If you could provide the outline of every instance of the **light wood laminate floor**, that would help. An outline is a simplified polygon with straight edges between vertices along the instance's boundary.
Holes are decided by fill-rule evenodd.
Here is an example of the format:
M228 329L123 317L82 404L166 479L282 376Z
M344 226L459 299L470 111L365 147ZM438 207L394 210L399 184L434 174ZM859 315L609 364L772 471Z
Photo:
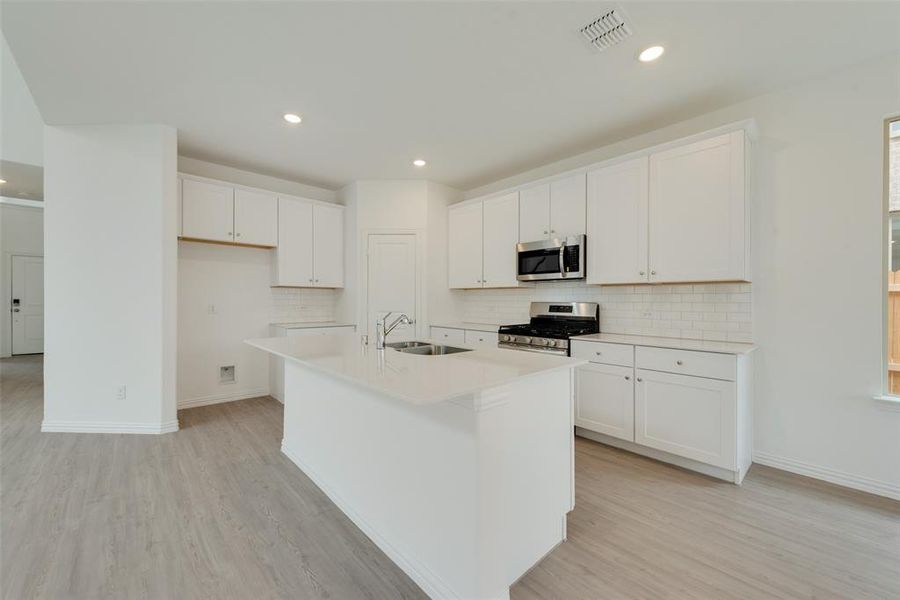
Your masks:
M272 399L263 398L180 411L181 431L160 436L40 433L42 388L40 356L0 360L0 591L5 599L116 599L422 598L422 591L381 553L280 451L282 406ZM900 599L900 503L855 492L755 465L743 486L737 487L581 439L576 444L576 508L569 519L569 539L512 588L513 599L710 599L795 598Z

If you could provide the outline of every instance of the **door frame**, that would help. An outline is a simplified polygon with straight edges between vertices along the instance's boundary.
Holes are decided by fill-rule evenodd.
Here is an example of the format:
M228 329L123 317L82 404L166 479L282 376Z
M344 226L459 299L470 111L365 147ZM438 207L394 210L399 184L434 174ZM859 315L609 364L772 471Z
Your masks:
M8 354L0 354L0 356L6 357L10 357L15 355L13 351L13 316L12 309L13 287L13 263L14 257L37 258L46 259L43 254L14 251L15 252L4 252L3 261L3 276L7 294L5 299L6 321L6 342L5 347L8 348ZM44 284L46 293L46 278L45 276ZM46 314L46 305L45 307L45 316Z
M357 305L357 332L361 335L368 335L367 319L368 315L368 244L370 235L414 235L416 258L416 271L415 275L416 297L416 308L417 312L414 328L416 338L423 337L425 329L424 325L427 321L424 284L426 271L424 263L424 231L417 229L387 228L369 228L360 230L358 241L358 277L360 296ZM374 340L370 340L370 344L374 344Z

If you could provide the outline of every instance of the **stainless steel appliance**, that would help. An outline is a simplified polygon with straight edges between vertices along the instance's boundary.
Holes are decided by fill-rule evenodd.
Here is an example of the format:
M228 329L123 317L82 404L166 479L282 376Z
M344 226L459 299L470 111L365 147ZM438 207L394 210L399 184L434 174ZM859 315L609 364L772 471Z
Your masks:
M530 308L530 322L526 324L501 326L499 330L499 340L498 347L563 355L569 355L569 337L599 332L599 307L598 303L582 302L561 303L547 302L532 302Z
M517 244L517 280L524 281L570 279L585 278L585 252L586 236L579 235L562 238Z

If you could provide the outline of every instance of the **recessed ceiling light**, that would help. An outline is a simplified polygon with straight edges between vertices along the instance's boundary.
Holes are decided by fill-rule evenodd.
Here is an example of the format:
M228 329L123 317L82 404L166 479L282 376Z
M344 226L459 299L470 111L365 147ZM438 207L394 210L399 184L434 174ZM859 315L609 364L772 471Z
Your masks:
M415 159L412 164L417 167L422 167L426 165L427 164L425 160L421 159Z
M642 62L650 62L654 61L664 54L665 50L663 46L652 46L645 49L640 53L638 58Z
M7 183L5 179L0 179L0 184L4 184Z
M302 122L302 117L299 115L291 113L287 113L283 115L284 120L292 124L298 124Z

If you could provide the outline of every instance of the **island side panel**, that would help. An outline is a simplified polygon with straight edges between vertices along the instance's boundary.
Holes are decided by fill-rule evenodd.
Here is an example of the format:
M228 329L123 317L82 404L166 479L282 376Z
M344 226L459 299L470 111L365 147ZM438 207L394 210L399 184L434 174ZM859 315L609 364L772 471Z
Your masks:
M433 598L489 597L475 587L484 582L477 559L478 547L476 413L470 409L450 402L418 407L286 360L283 452L305 472L387 555Z

